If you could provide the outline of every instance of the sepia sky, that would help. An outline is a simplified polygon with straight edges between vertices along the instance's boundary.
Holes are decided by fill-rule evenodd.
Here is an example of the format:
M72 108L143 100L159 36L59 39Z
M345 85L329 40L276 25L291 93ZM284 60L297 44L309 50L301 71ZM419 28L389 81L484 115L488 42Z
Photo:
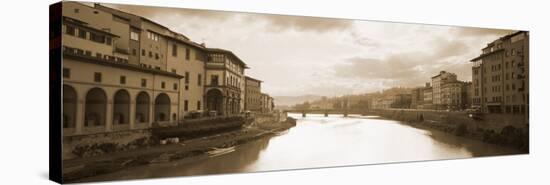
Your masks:
M421 86L440 71L444 70L458 74L459 80L471 81L471 65L469 60L479 55L486 44L513 31L503 30L429 25L305 17L211 11L107 4L108 6L148 18L186 36L198 43L205 42L207 47L215 47L231 50L243 60L251 68L244 72L250 76L264 81L261 90L274 96L293 96L309 94L331 96L371 92L397 86L410 87Z

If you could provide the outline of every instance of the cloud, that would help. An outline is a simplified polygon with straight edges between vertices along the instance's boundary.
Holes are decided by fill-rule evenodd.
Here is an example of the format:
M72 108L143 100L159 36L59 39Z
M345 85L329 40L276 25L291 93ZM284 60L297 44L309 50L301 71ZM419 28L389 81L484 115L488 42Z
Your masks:
M205 10L194 9L178 8L164 7L146 6L132 5L114 4L101 4L106 6L126 12L130 13L147 18L152 19L159 16L178 16L188 18L193 18L213 20L222 21L230 18L238 14L234 12L223 11Z
M271 14L247 13L223 11L205 10L178 8L144 6L132 5L110 4L103 4L106 6L148 18L153 19L158 16L166 15L173 16L179 16L185 18L192 18L208 20L223 21L237 16L241 16L248 21L263 21L267 23L266 28L275 32L287 30L306 31L322 32L331 31L338 31L350 28L353 24L353 20L348 20L325 18L298 16L277 15Z
M326 18L299 16L276 15L268 14L249 14L247 17L248 20L253 21L263 21L267 22L266 27L268 30L276 32L288 30L293 30L301 32L315 32L320 33L334 31L343 31L349 29L353 26L353 21L349 20Z
M461 55L469 51L469 48L467 44L459 40L447 40L442 38L438 38L433 41L433 45L437 47L435 49L432 54L431 58L436 59L451 57Z
M396 53L390 54L382 58L374 58L354 57L346 59L346 62L335 66L334 70L336 77L348 79L378 81L387 86L421 86L425 81L430 81L430 77L436 74L441 70L450 70L455 73L468 74L468 63L459 56L464 56L469 50L467 46L464 42L457 40L449 40L438 38L431 42L434 49L426 48L426 51L415 51ZM454 67L460 66L459 69Z
M456 27L451 31L458 36L469 37L475 37L494 36L503 36L511 33L515 31L513 30L498 29L484 28L464 27Z
M355 44L366 47L373 48L380 47L381 45L380 43L375 40L368 37L364 36L356 31L355 30L350 33L350 35L352 40Z

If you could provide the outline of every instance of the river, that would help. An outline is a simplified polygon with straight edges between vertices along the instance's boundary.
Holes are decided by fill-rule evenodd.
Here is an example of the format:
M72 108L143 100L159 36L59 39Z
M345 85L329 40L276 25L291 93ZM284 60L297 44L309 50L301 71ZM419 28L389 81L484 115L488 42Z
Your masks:
M460 137L437 131L425 130L412 127L393 120L387 120L372 116L351 115L345 118L340 115L332 115L328 116L309 114L303 119L300 114L288 114L297 119L297 125L286 132L276 136L268 137L241 145L236 147L234 152L215 157L191 162L187 161L180 161L135 167L109 174L102 175L90 178L84 181L131 179L228 173L267 171L304 168L373 164L433 160L452 159L499 155L516 154L521 152L515 150Z

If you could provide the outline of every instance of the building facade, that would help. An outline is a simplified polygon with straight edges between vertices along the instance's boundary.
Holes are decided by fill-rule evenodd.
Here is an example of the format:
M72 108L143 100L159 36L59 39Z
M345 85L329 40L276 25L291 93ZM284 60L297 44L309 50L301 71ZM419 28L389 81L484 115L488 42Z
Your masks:
M121 30L130 30L129 25L120 24L111 14L78 3L66 2L63 9L62 39L63 51L63 132L65 136L145 128L150 127L153 122L173 122L178 121L179 117L177 109L179 100L179 89L171 87L179 85L180 80L183 76L161 70L146 68L130 63L128 54L117 49L124 46L122 36L112 33L110 28L115 27Z
M262 81L246 76L245 79L245 110L258 112L262 110L261 98L261 85Z
M490 43L483 49L481 55L471 60L473 62L472 71L472 77L473 81L472 86L473 91L472 102L473 105L481 107L482 111L491 113L523 114L528 116L529 107L529 32L523 31L519 31L500 38Z
M392 99L391 108L408 109L411 107L411 103L412 95L410 94L397 94L393 96L392 95Z
M462 110L466 108L467 108L467 96L466 85L467 83L459 81L454 81L456 82L450 82L446 83L441 86L441 99L443 107L448 110Z
M457 81L457 75L453 73L450 73L445 71L441 71L438 75L434 76L431 78L432 82L432 92L433 98L432 100L434 108L439 109L445 108L444 107L442 99L442 85L449 82L453 82Z
M216 112L221 115L226 115L239 114L242 110L244 102L244 91L242 83L244 83L244 71L247 67L245 63L230 51L216 48L207 48L207 60L205 68L206 70L205 98L207 110Z
M269 113L269 112L273 111L274 107L274 105L273 98L267 94L265 93L261 93L260 96L261 108L261 112L265 113Z
M192 118L187 116L194 112L215 111L218 116L238 115L245 108L245 74L246 64L232 52L224 49L208 48L203 44L195 43L185 36L143 17L135 15L97 4L90 6L76 2L63 2L62 36L63 56L63 134L67 136L151 128L154 123L165 124L175 124L182 120ZM267 95L264 104L260 104L260 97L258 101L259 110L271 110L274 100ZM262 92L258 85L257 93Z
M425 109L432 109L434 108L433 103L433 89L430 85L429 87L429 83L426 85L428 86L423 89L423 101L422 108Z
M415 109L420 109L423 107L424 93L424 87L417 87L419 88L414 88L411 92L411 104L410 108Z

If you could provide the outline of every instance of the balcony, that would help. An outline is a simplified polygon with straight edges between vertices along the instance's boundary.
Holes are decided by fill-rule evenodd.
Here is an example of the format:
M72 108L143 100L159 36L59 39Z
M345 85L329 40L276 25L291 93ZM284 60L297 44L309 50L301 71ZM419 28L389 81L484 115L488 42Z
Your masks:
M91 51L84 50L77 48L73 48L65 46L63 46L63 51L64 53L74 55L86 57L93 57L91 53ZM123 58L97 53L96 54L95 58L99 58L101 60L108 62L124 63L127 64L128 62L128 60Z
M128 49L126 49L115 47L114 51L117 53L128 55L129 55L129 53Z

